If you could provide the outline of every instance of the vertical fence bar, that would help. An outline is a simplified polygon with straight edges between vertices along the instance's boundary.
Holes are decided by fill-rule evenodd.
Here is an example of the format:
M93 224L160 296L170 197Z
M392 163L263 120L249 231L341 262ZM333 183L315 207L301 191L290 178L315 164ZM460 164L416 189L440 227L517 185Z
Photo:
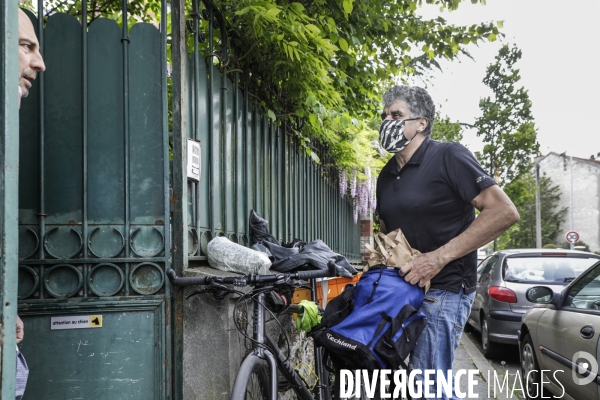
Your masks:
M254 185L251 179L252 173L251 175L252 167L251 163L252 157L252 141L251 136L252 128L251 130L252 118L249 119L249 74L247 69L244 73L244 88L243 92L244 96L243 101L243 129L244 143L243 147L244 151L244 160L245 164L244 172L244 176L246 199L246 203L244 221L247 221L250 210L253 206L251 195L251 191ZM249 241L249 237L248 224L245 222L244 230ZM247 242L246 245L249 246L251 242Z
M310 168L309 172L310 182L310 207L309 205L310 214L311 228L310 232L311 237L311 241L317 239L317 234L316 227L317 223L316 212L316 186L317 182L315 173L317 165L315 161L309 158L309 164Z
M262 166L261 157L262 141L261 118L254 104L253 116L254 124L253 141L254 139L254 169L253 169L255 178L254 187L254 205L255 209L259 214L263 212L262 203L262 187L261 170Z
M88 52L87 31L87 0L82 0L82 19L81 23L82 35L82 80L82 144L83 154L82 158L83 166L83 181L82 185L83 191L82 218L82 226L83 248L82 255L84 259L88 259L88 247L87 243L88 239L88 128L87 130L88 122L88 60L87 56ZM88 297L88 288L87 281L89 265L84 263L83 268L83 293L84 297Z
M161 19L160 23L161 41L161 70L162 98L162 108L163 166L163 181L164 199L163 204L165 219L164 217L165 259L165 271L171 267L169 254L171 247L170 196L169 145L168 117L167 68L167 7L166 0L161 0ZM171 360L173 351L172 342L172 334L175 333L171 327L169 318L167 318L167 322L164 326L166 360ZM167 394L166 398L171 398L172 389L172 368L166 368L165 385L163 389L163 395ZM165 284L166 310L171 310L171 288L169 284ZM183 224L187 229L187 221ZM183 234L183 238L187 239L187 235ZM172 392L177 392L177 388Z
M277 216L277 197L279 182L279 176L277 168L277 159L276 155L277 145L277 132L276 125L271 121L269 121L269 165L269 177L270 203L270 225L273 235L276 239L280 239L280 233L278 229L279 223Z
M214 67L212 58L208 57L208 76L207 95L208 99L207 104L208 111L209 149L209 165L211 166L211 170L208 176L208 187L210 191L209 200L209 226L213 236L216 236L215 203L215 195L213 186L215 179L215 170L213 161L215 156L214 153L214 112L213 108L214 102L213 84L214 78ZM208 8L208 20L209 36L208 40L209 48L208 50L209 54L213 54L213 12L212 8Z
M242 165L241 152L242 152L238 143L238 132L239 128L238 111L238 73L236 70L233 75L232 89L233 91L233 108L232 113L233 117L232 134L233 158L236 163L232 166L233 184L233 207L234 219L233 230L236 237L239 235L240 231L238 216L239 217L238 205L244 203L241 199L241 190L239 190L239 180L241 177L238 173L238 167ZM240 242L240 238L238 236L238 243Z
M301 156L301 179L302 187L301 191L302 205L301 213L302 229L302 238L308 241L308 235L307 212L307 185L308 187L307 178L307 161L305 155L305 149L302 149Z
M316 144L315 149L320 158L320 162L315 164L314 172L313 174L315 182L314 187L314 203L315 225L315 231L316 239L323 239L322 233L323 225L324 227L323 216L321 206L321 194L322 176L321 171L323 164L325 160L322 153L320 148L320 144Z
M228 157L231 155L227 152L226 139L227 131L226 126L227 122L227 91L226 82L227 78L225 69L220 74L220 114L219 127L221 164L220 171L221 193L221 219L223 236L227 237L228 207L227 208L228 195L230 195L227 190L228 186L226 179L231 179L226 173L227 169ZM214 19L211 19L211 23L213 23ZM220 32L222 36L225 32ZM219 49L225 51L227 49Z
M45 95L45 80L43 72L38 78L39 82L39 197L39 237L44 239L46 230L45 223L46 216L45 212L45 170L44 166L45 162L45 132L44 127L45 111L44 107ZM38 0L38 31L40 47L42 58L45 54L45 50L43 8L43 0ZM44 246L40 244L38 258L44 261L45 255ZM45 268L42 263L39 268L40 276L45 276ZM39 298L44 300L45 293L41 285L39 293Z
M279 237L282 243L285 242L284 220L283 208L285 192L284 188L285 186L285 166L283 154L283 142L284 140L281 126L276 128L277 136L277 147L276 151L277 167L277 177L278 175L277 184L278 189L277 192L277 211L276 215L277 220Z
M299 182L299 172L297 143L297 139L293 136L292 145L292 153L294 173L293 188L294 212L293 231L293 235L300 238L299 221L299 196L298 192Z
M317 201L318 199L318 214L320 222L319 225L319 238L322 239L324 238L323 231L324 233L324 228L326 224L324 220L325 215L323 206L324 206L323 198L324 178L323 169L324 171L324 166L327 160L326 159L323 152L323 146L319 144L319 152L321 156L321 164L319 170L318 196Z
M262 145L262 152L263 188L264 192L263 201L264 217L269 220L269 228L272 232L272 218L270 217L271 205L270 168L270 120L263 116L262 118L263 122L262 137L263 138Z
M123 62L123 94L124 104L124 144L125 176L124 181L125 213L124 220L125 226L124 230L125 244L125 257L130 258L130 227L130 148L129 115L129 45L130 41L128 33L128 19L127 0L122 0L122 19L123 23L122 30ZM125 295L129 296L129 279L125 279ZM125 276L129 277L130 263L125 263Z
M307 210L308 218L307 216L308 228L308 235L311 241L314 239L313 235L314 215L312 214L313 208L312 198L313 196L313 173L312 175L313 163L312 158L306 155L307 169Z
M284 124L281 129L282 139L283 152L282 173L282 177L284 184L284 196L282 205L283 225L283 233L284 241L291 242L289 235L290 229L289 221L290 217L291 211L289 200L289 189L291 169L290 170L288 155L288 141L287 132Z
M199 0L193 0L192 4L193 10L194 31L193 64L193 101L192 108L194 111L192 121L193 125L192 129L193 135L193 139L199 140L200 136L200 114L198 111L199 103L200 81L200 56L198 46L199 22L200 15L199 4ZM200 196L200 182L193 182L192 180L190 189L192 196L192 214L194 222L194 227L198 236L198 241L200 241L200 233L201 221L200 208L198 204ZM187 154L187 143L184 144L184 154ZM184 234L182 239L186 242L188 235ZM209 212L209 221L212 214ZM183 55L187 57L187 52ZM211 102L208 107L212 107ZM203 172L208 175L207 171ZM208 144L200 144L204 146ZM186 220L185 225L188 225ZM208 227L211 227L210 222Z

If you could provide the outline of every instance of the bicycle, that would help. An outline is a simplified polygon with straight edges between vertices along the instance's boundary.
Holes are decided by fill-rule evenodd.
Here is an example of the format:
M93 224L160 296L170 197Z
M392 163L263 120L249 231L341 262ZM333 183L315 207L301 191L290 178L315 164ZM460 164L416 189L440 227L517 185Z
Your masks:
M307 383L293 367L280 349L266 333L265 311L277 316L267 307L266 294L277 289L293 286L293 280L311 280L314 289L316 278L332 277L336 276L336 265L330 261L327 270L316 270L270 275L262 275L254 274L231 277L178 277L171 268L166 272L173 286L181 286L204 285L203 289L191 293L185 298L204 293L212 293L216 299L221 300L231 293L240 294L236 307L250 298L254 301L253 322L252 349L243 359L235 379L230 400L277 400L278 386L278 371L280 371L285 380L295 392L299 400L330 400L335 381L331 381L330 373L323 365L323 350L320 346L314 345L316 384L311 390ZM301 313L301 307L291 305L285 309L283 313ZM255 288L246 294L234 288L251 286ZM235 326L244 336L249 337L234 318ZM316 301L316 294L313 289L312 297ZM268 366L268 375L264 360ZM226 285L233 285L232 289Z

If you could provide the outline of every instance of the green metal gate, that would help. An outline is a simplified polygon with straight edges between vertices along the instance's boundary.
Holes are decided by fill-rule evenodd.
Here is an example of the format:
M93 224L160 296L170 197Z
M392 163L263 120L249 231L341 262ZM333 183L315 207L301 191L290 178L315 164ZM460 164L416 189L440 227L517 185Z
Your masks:
M66 14L55 14L43 21L31 16L37 31L47 68L34 84L29 97L22 102L20 123L19 220L18 234L19 246L19 314L25 323L26 335L21 348L31 368L25 399L112 399L162 399L171 397L170 368L170 289L165 280L165 269L169 267L170 243L166 51L166 8L164 2L159 27L144 22L129 26L126 6L122 11L123 27L108 19L96 19L89 24L85 0L81 20ZM41 0L37 9L44 9Z
M16 157L20 158L18 184L18 235L16 222L3 218L2 280L3 324L14 326L16 266L18 261L19 314L25 322L26 334L21 348L31 368L25 399L145 399L182 398L183 344L182 292L172 293L164 272L172 265L179 272L207 263L206 246L213 236L225 236L245 246L250 242L247 219L252 208L270 221L271 232L281 241L322 239L333 249L354 261L359 261L359 226L352 222L352 202L339 197L333 159L317 164L308 157L290 130L276 124L261 114L251 96L249 74L216 61L227 56L226 41L213 37L214 30L227 31L218 10L210 0L194 0L188 13L182 0L171 1L172 32L167 32L167 7L163 0L158 24L132 23L124 0L120 21L99 18L89 23L85 0L79 18L59 13L38 21L31 13L47 68L38 78L21 106L19 154L9 132L15 133L16 116L8 114L16 105L3 102L3 215L16 215ZM186 179L186 146L189 138L201 142L201 175L198 183ZM172 171L169 167L167 57L170 53L172 77ZM185 42L192 36L198 38L201 14L208 18L208 47L201 52L196 39L189 49ZM6 32L17 27L3 14L5 55L9 50ZM4 383L5 365L14 365L14 355L2 355ZM5 335L5 345L14 347L14 336ZM17 67L4 62L3 74ZM38 0L37 10L44 10L43 0ZM167 36L171 37L171 49L167 49Z

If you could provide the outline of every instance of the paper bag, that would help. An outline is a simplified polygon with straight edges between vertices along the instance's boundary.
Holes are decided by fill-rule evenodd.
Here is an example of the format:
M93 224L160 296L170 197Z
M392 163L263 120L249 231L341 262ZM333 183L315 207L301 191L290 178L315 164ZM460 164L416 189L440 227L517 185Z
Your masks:
M371 267L375 265L382 264L391 267L395 267L399 268L412 261L416 256L422 254L417 250L412 248L404 235L399 228L387 234L379 233L374 237L378 245L377 250L368 244L364 245L371 254L367 267Z
M374 237L378 245L377 250L368 244L365 244L366 249L370 252L370 258L367 265L363 270L364 273L371 267L382 264L392 268L399 268L412 261L416 256L421 255L421 252L411 247L406 238L399 228L387 234L379 233ZM425 293L429 290L430 282L426 282Z

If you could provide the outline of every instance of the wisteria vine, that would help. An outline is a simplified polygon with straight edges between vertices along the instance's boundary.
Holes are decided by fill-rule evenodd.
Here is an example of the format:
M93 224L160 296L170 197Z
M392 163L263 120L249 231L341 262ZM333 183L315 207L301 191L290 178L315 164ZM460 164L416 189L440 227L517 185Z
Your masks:
M369 166L367 166L364 171L365 179L358 182L357 169L353 168L351 177L349 183L347 173L345 170L340 171L339 176L339 186L340 196L344 197L347 193L353 201L353 210L354 222L357 223L360 214L366 214L370 211L374 211L376 207L376 195L375 191L376 183L376 177L372 176Z

